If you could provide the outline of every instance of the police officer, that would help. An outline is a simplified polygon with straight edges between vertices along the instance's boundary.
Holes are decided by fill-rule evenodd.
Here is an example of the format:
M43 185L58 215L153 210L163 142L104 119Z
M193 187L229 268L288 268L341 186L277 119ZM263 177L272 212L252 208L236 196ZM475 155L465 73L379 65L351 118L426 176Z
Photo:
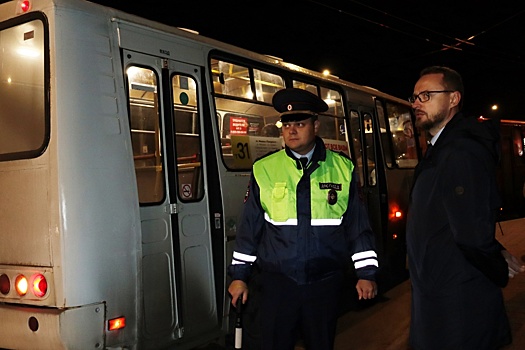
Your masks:
M344 271L352 260L359 280L356 286L359 299L371 299L377 295L375 276L378 265L374 239L369 223L365 207L358 194L358 176L353 172L354 166L350 159L343 154L327 150L323 141L316 135L321 125L317 115L328 110L327 104L316 95L301 89L291 88L278 91L273 98L273 106L280 114L285 148L260 158L254 163L244 205L244 212L238 229L232 262L228 270L232 280L228 290L235 306L238 298L242 298L243 305L248 299L248 281L254 265L258 266L260 287L259 303L260 343L262 350L293 350L300 334L307 349L324 350L333 349L338 313L339 298L342 287Z

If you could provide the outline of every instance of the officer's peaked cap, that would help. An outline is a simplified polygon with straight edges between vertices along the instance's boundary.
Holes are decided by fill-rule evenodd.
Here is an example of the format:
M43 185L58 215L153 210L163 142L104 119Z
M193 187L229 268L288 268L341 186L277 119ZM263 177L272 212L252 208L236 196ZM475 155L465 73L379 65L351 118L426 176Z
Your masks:
M280 114L281 120L282 122L299 121L309 118L316 118L318 114L328 110L328 105L318 96L305 90L297 88L289 88L280 90L274 94L272 101L274 107Z

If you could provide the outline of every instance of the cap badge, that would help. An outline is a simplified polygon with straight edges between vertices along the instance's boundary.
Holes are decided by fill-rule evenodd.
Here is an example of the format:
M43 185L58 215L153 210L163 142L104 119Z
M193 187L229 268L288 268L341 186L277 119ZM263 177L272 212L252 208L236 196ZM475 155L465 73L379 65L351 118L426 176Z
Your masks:
M287 106L287 110L290 111L294 108L293 107L292 104L288 104Z

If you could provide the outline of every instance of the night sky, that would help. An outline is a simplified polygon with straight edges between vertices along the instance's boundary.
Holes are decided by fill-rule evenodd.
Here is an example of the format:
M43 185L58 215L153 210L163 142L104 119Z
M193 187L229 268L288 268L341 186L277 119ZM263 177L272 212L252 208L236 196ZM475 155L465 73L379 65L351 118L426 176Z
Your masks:
M464 111L470 115L525 120L525 112L522 105L525 101L525 2L501 0L483 5L481 1L414 1L344 0L219 1L213 2L200 0L133 3L129 2L96 0L97 2L170 25L196 30L202 35L263 54L271 55L315 71L330 70L332 74L351 82L372 87L401 98L411 95L420 70L428 65L446 65L457 70L463 77L465 86ZM500 105L496 113L489 108L494 104Z

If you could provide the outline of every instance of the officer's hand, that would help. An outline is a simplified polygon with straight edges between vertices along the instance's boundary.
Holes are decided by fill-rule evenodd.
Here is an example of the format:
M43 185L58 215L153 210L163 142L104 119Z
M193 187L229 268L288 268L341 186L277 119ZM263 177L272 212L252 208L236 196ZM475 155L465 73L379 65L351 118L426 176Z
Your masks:
M245 304L248 298L248 289L247 285L244 281L240 280L233 280L230 285L228 289L228 291L230 294L232 298L231 302L234 307L237 305L237 300L240 296L241 297L242 303Z
M525 272L525 265L515 256L506 250L502 250L501 252L505 259L508 265L509 271L509 277L512 278L516 275L520 273Z
M377 285L375 281L366 280L360 279L357 283L356 287L358 295L358 300L365 299L370 299L374 298L377 294L378 288L377 290Z

